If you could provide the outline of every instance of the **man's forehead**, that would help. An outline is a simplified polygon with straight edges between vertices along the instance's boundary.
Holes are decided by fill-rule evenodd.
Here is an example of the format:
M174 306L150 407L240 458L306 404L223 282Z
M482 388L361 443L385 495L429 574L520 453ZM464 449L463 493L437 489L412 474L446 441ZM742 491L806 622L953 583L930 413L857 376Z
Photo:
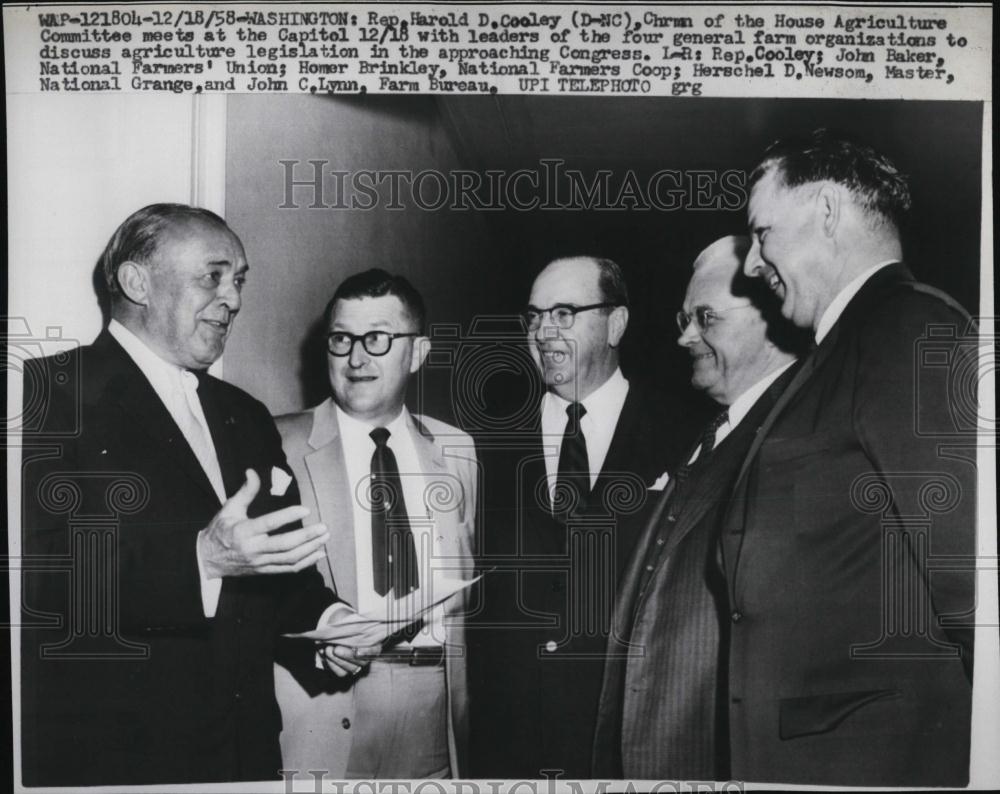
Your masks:
M206 254L223 262L237 260L242 264L246 262L242 242L228 227L198 219L190 218L172 221L160 234L157 250L165 250L171 248L202 249Z
M694 273L686 291L685 306L690 309L699 306L716 307L731 301L735 298L732 292L732 288L737 266L737 260L733 258L715 260L698 268Z
M395 294L375 297L365 296L353 298L340 298L336 302L331 313L330 326L341 326L347 323L371 328L392 327L407 319L408 315L405 306Z
M599 268L593 260L585 257L577 257L557 260L549 264L536 278L531 290L532 302L537 298L553 302L577 303L583 301L599 300Z

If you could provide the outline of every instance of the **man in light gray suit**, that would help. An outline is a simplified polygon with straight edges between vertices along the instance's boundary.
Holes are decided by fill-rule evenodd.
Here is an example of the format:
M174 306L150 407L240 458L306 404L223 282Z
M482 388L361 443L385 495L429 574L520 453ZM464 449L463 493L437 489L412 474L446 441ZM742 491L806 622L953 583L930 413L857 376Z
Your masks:
M728 779L726 724L719 714L725 712L725 623L720 613L725 604L725 579L718 560L719 524L730 484L759 424L793 373L795 342L778 336L749 292L753 285L740 271L751 242L745 237L727 237L713 243L697 257L682 311L678 312L679 344L689 349L693 365L692 383L725 409L708 426L678 472L652 506L639 541L619 587L600 704L593 768L597 777L701 780Z
M424 304L407 280L378 269L348 277L337 289L326 310L328 369L332 396L316 408L277 418L288 460L301 487L303 504L323 518L330 530L326 559L318 567L341 599L362 614L390 613L397 598L414 591L430 593L445 581L470 578L476 489L476 458L471 438L443 422L409 413L404 404L408 379L421 367L431 345L424 332ZM276 690L283 717L281 740L284 769L305 778L316 769L333 778L440 778L462 774L467 736L467 690L461 613L464 607L463 590L402 631L323 649L314 677L303 673L293 656L313 649L289 642L277 655ZM323 675L322 665L340 676Z

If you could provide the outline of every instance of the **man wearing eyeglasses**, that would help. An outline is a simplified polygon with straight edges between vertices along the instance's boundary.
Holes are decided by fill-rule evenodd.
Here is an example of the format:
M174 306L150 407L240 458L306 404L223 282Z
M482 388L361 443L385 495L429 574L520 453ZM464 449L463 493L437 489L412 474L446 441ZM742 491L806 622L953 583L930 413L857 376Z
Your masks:
M291 643L280 649L274 677L283 720L281 740L284 766L306 780L315 769L332 779L440 778L464 774L467 698L463 632L457 617L465 603L458 593L408 626L374 627L354 634L350 628L359 615L392 617L399 599L411 594L431 595L445 581L470 577L476 486L476 460L471 438L455 428L429 417L410 415L404 404L408 381L423 365L431 344L424 334L425 312L422 297L405 278L376 269L350 276L337 289L325 310L330 398L313 409L277 418L290 465L302 487L303 504L320 515L330 531L326 558L318 565L328 583L348 606L341 610L345 638L322 648L322 664L338 675L333 678L319 668L307 675L295 657L312 651Z
M537 778L557 772L566 778L588 778L604 655L616 583L637 535L629 519L647 498L648 489L677 459L687 437L678 426L683 417L668 400L656 398L625 379L619 367L619 350L629 322L628 292L619 266L606 258L574 257L552 261L536 277L523 315L528 345L545 389L532 431L511 437L506 449L489 453L486 468L487 485L483 567L497 569L487 574L481 626L475 629L473 738L476 775Z
M614 634L609 644L594 755L595 776L637 779L728 780L726 721L717 716L725 705L725 627L720 617L725 603L724 577L717 555L721 514L728 499L729 486L759 424L789 380L799 338L787 328L771 296L742 275L741 268L750 243L747 237L724 237L708 247L697 257L682 309L677 315L680 345L689 350L692 362L692 385L724 408L688 453L687 461L646 513L643 533L623 578L616 604Z

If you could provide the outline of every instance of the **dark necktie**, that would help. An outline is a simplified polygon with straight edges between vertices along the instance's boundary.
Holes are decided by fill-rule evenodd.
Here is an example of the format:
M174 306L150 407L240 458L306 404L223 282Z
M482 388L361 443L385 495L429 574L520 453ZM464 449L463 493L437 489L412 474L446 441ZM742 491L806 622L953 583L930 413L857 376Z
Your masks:
M720 427L728 421L728 410L725 410L714 419L704 430L700 440L700 448L696 463L707 457L713 450L715 446L716 435Z
M725 410L711 421L706 427L701 435L697 457L691 462L680 467L677 473L678 480L685 480L694 468L704 463L714 449L716 437L719 428L728 421L728 410Z
M371 431L370 435L376 446L371 462L372 524L372 548L374 589L380 595L385 595L391 587L396 598L401 598L419 586L419 577L414 539L409 525L397 461L392 451L386 444L391 433L383 426Z
M579 423L587 410L580 402L575 402L566 407L568 417L560 450L556 489L557 495L554 501L553 512L559 514L569 513L569 509L560 509L560 505L575 504L576 512L581 512L585 507L590 491L590 470L585 438ZM559 495L569 495L569 502L564 498Z

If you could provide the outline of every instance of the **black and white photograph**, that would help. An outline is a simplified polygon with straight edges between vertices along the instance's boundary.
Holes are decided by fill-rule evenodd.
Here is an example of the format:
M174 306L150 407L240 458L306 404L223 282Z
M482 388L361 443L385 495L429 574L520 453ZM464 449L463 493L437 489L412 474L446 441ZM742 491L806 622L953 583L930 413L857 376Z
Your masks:
M990 788L1000 784L1000 668L995 481L991 8L981 4L882 5L274 3L4 5L7 164L6 331L10 733L7 776L16 791L102 787L259 791L690 791L812 786Z

